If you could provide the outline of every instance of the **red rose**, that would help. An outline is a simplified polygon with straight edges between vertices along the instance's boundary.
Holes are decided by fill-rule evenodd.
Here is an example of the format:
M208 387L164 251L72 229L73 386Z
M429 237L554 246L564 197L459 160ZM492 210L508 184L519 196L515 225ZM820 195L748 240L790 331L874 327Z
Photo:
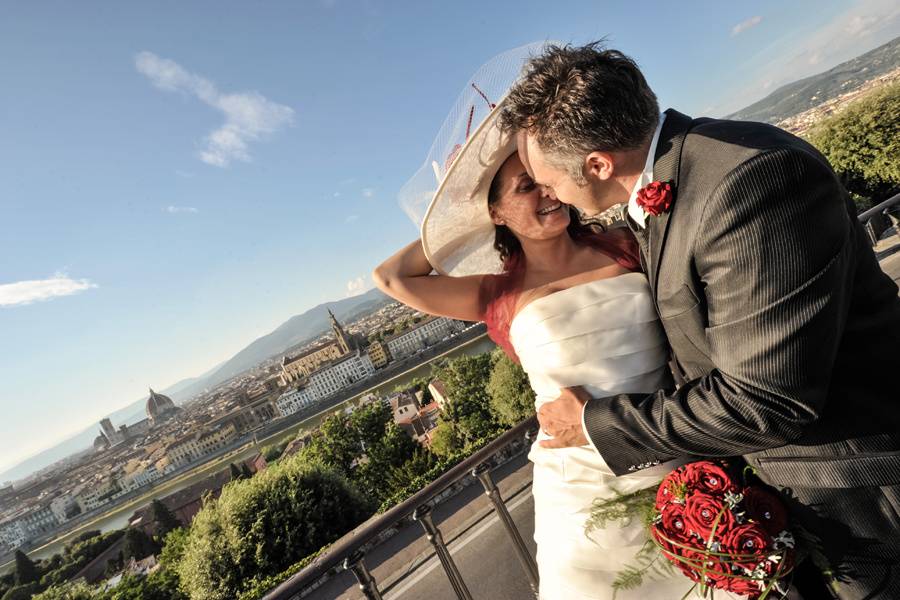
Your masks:
M661 510L661 520L660 527L663 533L668 537L680 543L690 543L691 541L688 524L685 518L685 505L674 503L669 503Z
M680 556L691 562L675 561L671 561L690 580L696 582L700 582L700 568L704 561L706 556L697 551L682 548Z
M664 182L654 181L639 190L636 199L637 204L647 213L654 216L657 216L670 209L672 201L672 188L670 182Z
M705 583L714 587L721 589L726 581L732 576L731 561L726 558L706 554L708 555L700 555L700 561L703 565L703 574L705 578Z
M759 584L759 580L754 580L746 578L733 577L724 581L721 589L733 593L747 596L752 599L758 597L762 591ZM763 586L767 585L766 581Z
M716 539L721 539L722 535L734 526L734 517L731 510L718 498L708 494L697 492L687 497L684 510L684 518L689 530L698 534L707 541L715 523Z
M743 503L749 517L761 525L769 534L776 535L787 529L788 519L786 508L778 496L762 488L753 486L743 489Z
M684 485L683 470L680 468L669 473L661 482L658 489L656 499L656 507L659 511L667 504L675 499L683 499L679 494L683 495L683 491L678 490Z
M742 555L741 557L735 556L735 562L740 565L753 570L759 563L765 560L766 552L769 548L770 537L762 527L755 523L746 523L724 532L721 541L722 551L734 555Z
M696 551L676 545L668 540L671 539L675 541L672 536L664 533L669 539L663 537L659 529L655 527L651 527L651 534L661 548L663 556L673 565L683 572L684 575L693 581L699 581L699 576L693 567L702 564L703 556ZM690 561L690 565L683 561L686 560Z
M684 480L690 488L694 488L706 493L719 495L736 489L734 482L722 467L710 461L699 461L685 465Z

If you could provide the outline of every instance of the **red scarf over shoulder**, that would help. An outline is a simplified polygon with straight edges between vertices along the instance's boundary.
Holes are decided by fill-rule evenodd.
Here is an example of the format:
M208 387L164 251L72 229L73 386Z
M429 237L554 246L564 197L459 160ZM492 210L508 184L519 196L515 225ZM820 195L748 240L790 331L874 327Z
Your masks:
M483 278L479 292L482 320L486 324L489 337L506 352L508 356L518 363L518 358L510 340L509 332L512 321L515 316L516 306L522 291L525 269L524 255L520 253L509 258L504 265L504 272L497 275L488 275ZM589 233L576 238L576 242L590 246L613 258L622 267L633 272L641 271L639 247L631 232L625 229L615 229L600 233Z

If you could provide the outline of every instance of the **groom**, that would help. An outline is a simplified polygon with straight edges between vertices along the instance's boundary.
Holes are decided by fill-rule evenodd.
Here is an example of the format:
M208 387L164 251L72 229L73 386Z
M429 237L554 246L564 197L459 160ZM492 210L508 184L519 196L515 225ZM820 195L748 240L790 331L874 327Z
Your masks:
M669 109L661 117L655 96L634 62L620 53L594 44L581 47L551 47L528 63L523 78L510 91L501 119L505 129L518 132L519 154L534 180L560 199L590 214L627 202L627 220L641 247L643 262L662 323L671 346L678 389L592 399L576 387L540 409L541 427L555 438L544 443L552 447L592 444L617 474L639 470L678 457L744 456L764 481L790 492L846 537L828 550L841 552L842 577L831 592L841 599L900 598L900 395L896 386L900 363L900 302L897 287L880 269L847 196L826 160L806 142L769 125L690 117Z

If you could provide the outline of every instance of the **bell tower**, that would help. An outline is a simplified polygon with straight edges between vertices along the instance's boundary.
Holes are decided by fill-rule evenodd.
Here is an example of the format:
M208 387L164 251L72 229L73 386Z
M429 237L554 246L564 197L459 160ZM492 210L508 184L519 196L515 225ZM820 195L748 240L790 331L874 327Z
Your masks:
M349 337L346 333L343 328L329 308L328 311L332 330L334 334L336 343L343 354L350 352Z

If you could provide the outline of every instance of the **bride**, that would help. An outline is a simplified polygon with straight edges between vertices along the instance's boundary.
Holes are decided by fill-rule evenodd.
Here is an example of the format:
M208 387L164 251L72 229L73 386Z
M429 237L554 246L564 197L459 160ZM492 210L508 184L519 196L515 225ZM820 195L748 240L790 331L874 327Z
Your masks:
M451 145L445 135L424 168L440 181L436 193L409 183L400 196L429 199L422 223L422 236L376 267L372 278L385 293L419 311L463 320L487 322L489 335L526 370L538 405L557 398L562 387L582 386L595 397L654 391L671 385L667 361L668 351L645 277L640 271L637 247L630 233L622 229L599 233L580 223L573 209L546 193L530 179L515 149L515 141L497 127L498 108L473 84L472 109L454 111L469 118L464 143ZM592 446L552 449L539 444L550 437L542 431L531 449L537 554L541 600L596 600L613 598L612 582L647 540L644 524L612 525L585 535L585 525L594 499L656 486L676 464L668 463L617 478ZM616 592L619 600L680 598L691 585L680 573L666 579L649 581L636 590ZM487 104L487 116L473 134L470 127L479 97ZM449 155L442 168L437 159L442 147Z

